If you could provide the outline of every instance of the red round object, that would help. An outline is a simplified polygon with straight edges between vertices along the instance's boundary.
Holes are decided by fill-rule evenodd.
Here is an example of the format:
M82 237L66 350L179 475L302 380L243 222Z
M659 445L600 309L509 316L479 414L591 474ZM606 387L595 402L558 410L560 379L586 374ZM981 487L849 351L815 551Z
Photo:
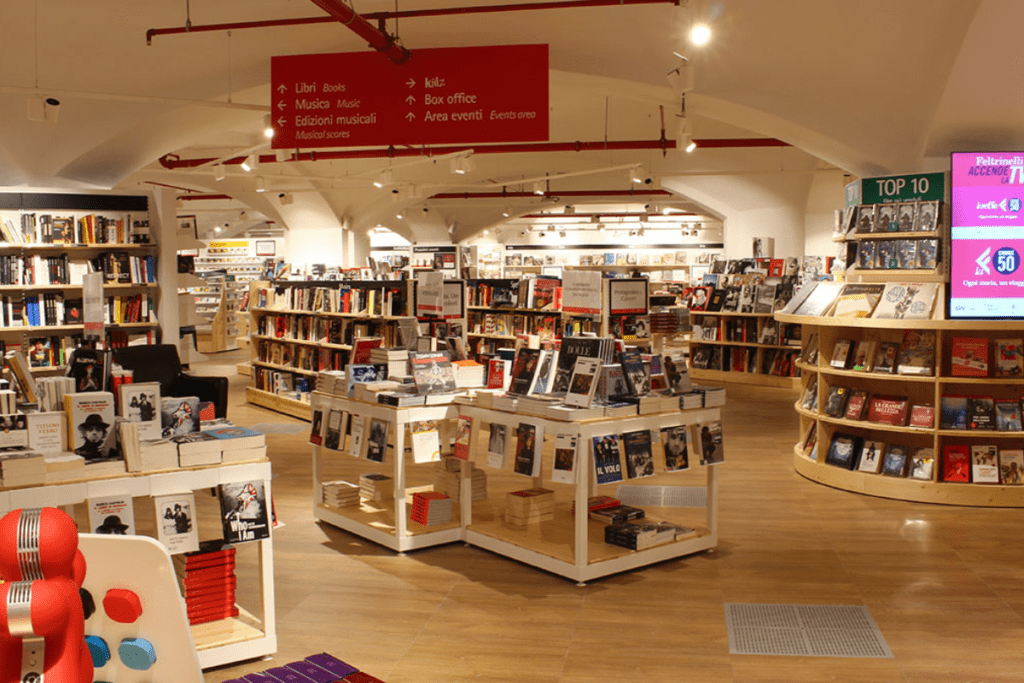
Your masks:
M132 591L124 589L110 589L103 600L104 609L108 617L117 623L133 623L142 615L143 609L139 597Z

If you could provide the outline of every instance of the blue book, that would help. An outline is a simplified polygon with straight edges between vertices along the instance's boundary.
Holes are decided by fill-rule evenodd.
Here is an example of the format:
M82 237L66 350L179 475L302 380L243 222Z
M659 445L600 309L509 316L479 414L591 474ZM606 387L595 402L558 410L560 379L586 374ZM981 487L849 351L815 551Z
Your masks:
M958 429L963 430L967 429L967 396L942 396L941 401L941 421L940 425L941 429Z

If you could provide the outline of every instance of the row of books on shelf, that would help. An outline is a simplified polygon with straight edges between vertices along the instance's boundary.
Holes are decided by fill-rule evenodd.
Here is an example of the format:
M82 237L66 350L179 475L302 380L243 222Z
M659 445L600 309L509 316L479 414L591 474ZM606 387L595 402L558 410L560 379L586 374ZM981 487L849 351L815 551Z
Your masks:
M299 310L312 312L343 313L366 315L404 315L408 313L409 297L407 286L355 287L343 284L336 287L286 286L278 285L257 289L256 307L272 310Z
M312 378L287 371L277 370L254 365L252 371L253 387L259 390L281 396L290 399L308 403L310 399L309 395L313 385Z
M148 244L151 239L148 215L128 214L121 218L108 217L94 214L87 214L76 218L72 216L57 216L48 214L22 213L17 224L10 218L0 220L0 236L5 243L16 244Z
M787 305L780 312L784 314L820 317L826 316L839 317L889 319L930 319L938 289L938 283L891 282L887 283L846 283L826 281L810 282L799 289Z
M895 426L907 426L929 429L934 428L935 406L923 403L911 405L907 397L873 394L863 390L856 390L849 387L835 385L822 389L824 400L820 407L822 414L834 418L870 422ZM800 403L805 410L817 412L819 408L818 387L817 378L812 378L805 389Z
M846 469L895 477L905 477L928 481L986 484L997 484L1016 486L1024 484L1024 450L1017 448L1001 448L994 444L977 444L969 445L947 444L942 447L941 471L936 471L936 451L930 447L912 448L904 444L865 439L856 435L837 433L832 436L825 463ZM812 443L811 452L815 450Z
M907 329L903 334L902 342L887 341L840 339L835 342L829 364L832 368L862 372L931 376L935 375L936 331ZM1020 378L1024 373L1024 342L1020 339L990 339L982 337L953 336L950 345L949 373L951 377L969 377L1007 379ZM815 363L817 351L817 336L812 334L804 353L806 362Z
M468 289L468 306L486 306L498 309L503 308L519 308L535 310L561 310L562 280L546 277L526 277L519 279L495 279L470 282Z
M0 285L7 286L58 285L81 285L86 274L93 272L103 273L105 282L113 284L147 284L156 282L155 260L152 255L141 256L131 255L125 252L110 252L89 260L70 260L67 254L56 256L26 255L0 255Z
M801 328L796 325L784 324L768 319L763 320L756 318L724 318L712 315L702 315L696 318L691 330L691 341L721 341L745 344L778 345L790 345L799 344L801 339Z
M942 203L936 200L912 201L894 203L851 205L837 211L834 233L841 235L880 233L896 233L935 232L942 223Z
M934 270L940 261L939 240L935 239L882 239L878 240L862 240L857 243L856 264L857 268L862 270L881 269L920 270Z
M486 313L481 311L469 310L467 314L467 330L469 334L503 335L530 334L549 339L555 337L561 324L561 318L557 316L504 313Z
M765 349L760 355L757 348L701 345L695 345L692 352L691 364L694 369L752 373L783 377L800 377L800 368L795 364L800 353L798 349Z
M411 316L389 321L357 320L330 318L322 318L302 315L284 314L276 315L269 314L258 316L256 324L256 334L285 341L301 341L342 345L353 345L357 339L368 338L380 338L387 348L407 348L414 345L419 333L417 320Z
M720 286L704 285L684 290L683 298L691 313L700 312L726 312L770 314L785 307L793 295L793 283L778 283L773 283Z

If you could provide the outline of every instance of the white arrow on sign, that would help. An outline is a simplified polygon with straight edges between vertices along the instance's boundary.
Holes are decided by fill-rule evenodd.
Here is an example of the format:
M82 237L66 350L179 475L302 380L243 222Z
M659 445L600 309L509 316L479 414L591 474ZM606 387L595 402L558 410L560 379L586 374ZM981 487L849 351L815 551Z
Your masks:
M414 96L410 95L406 99L407 104L414 104L416 100Z
M415 115L411 112L409 112L406 116L407 120L409 120L410 121L415 119Z
M278 106L279 110L283 111L287 106L285 102L283 101L279 101Z
M287 91L287 87L283 84L281 84L278 89L280 94L281 92L282 94Z
M280 117L279 118L276 122L278 126L283 127L286 123L287 119L284 116Z
M415 80L411 78L407 81L407 86L411 88L415 86L416 84Z

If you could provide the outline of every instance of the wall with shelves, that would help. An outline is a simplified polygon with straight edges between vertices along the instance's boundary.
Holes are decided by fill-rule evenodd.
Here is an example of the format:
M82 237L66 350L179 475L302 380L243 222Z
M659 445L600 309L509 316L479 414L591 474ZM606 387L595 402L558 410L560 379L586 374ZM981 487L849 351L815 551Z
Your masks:
M690 339L691 376L696 380L716 382L720 381L779 387L796 387L799 383L799 368L794 364L800 351L798 331L790 324L781 325L774 320L772 313L707 312L690 311L690 317L693 327Z

